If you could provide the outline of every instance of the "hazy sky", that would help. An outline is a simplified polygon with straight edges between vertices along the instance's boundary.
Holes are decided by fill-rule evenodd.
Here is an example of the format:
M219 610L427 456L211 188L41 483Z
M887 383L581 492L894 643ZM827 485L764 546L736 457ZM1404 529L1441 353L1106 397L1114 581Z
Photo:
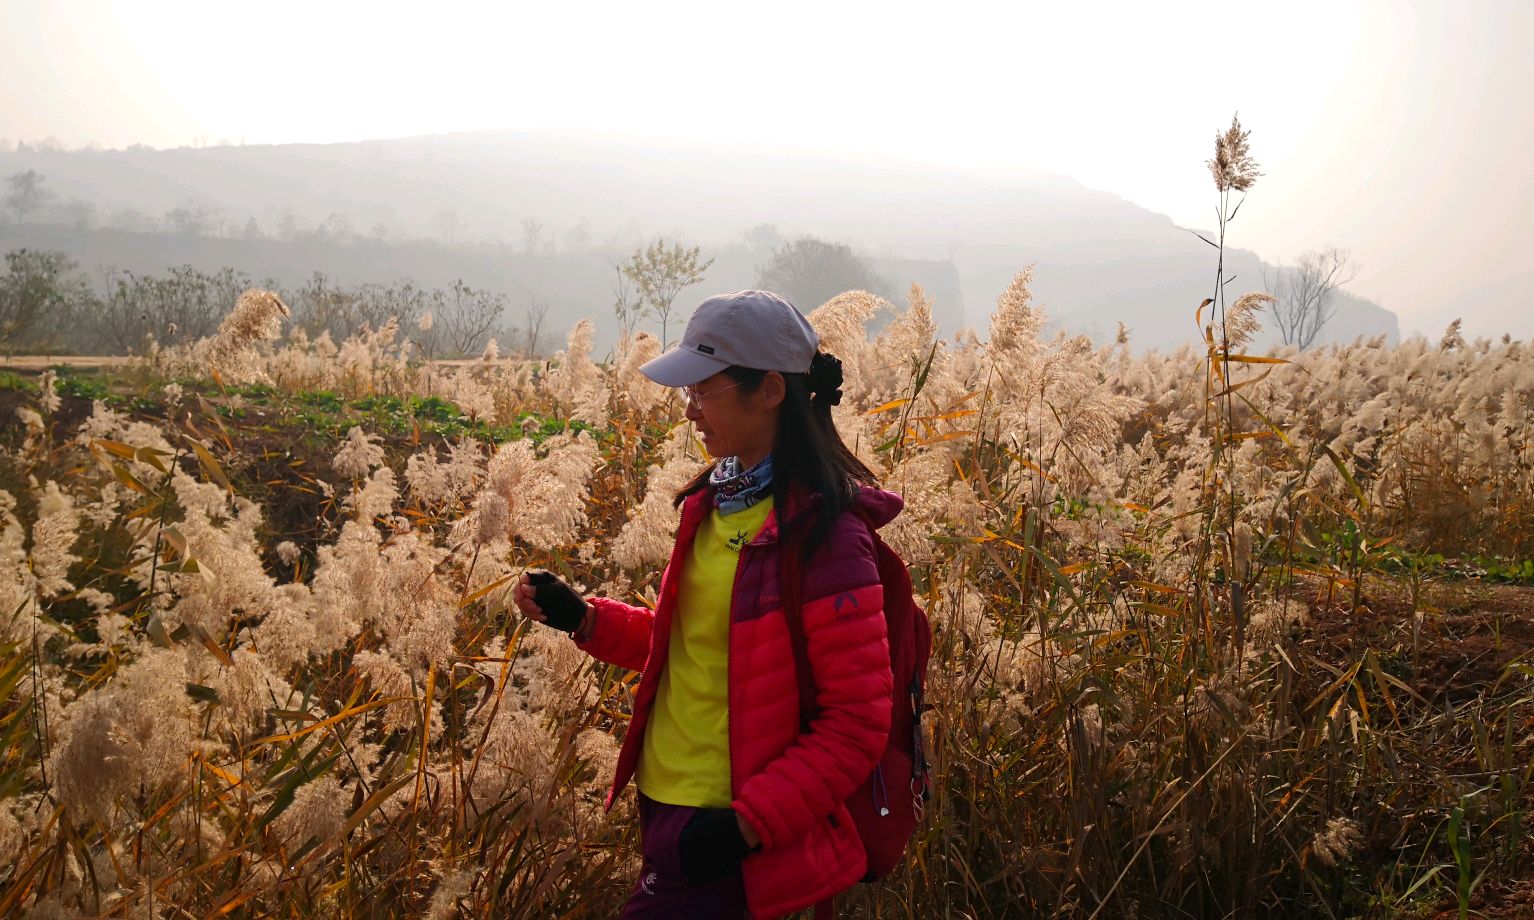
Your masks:
M87 144L339 141L487 128L573 128L672 139L775 144L933 160L989 169L1015 167L1063 173L1194 226L1212 224L1214 193L1205 168L1214 135L1238 109L1264 173L1232 230L1233 242L1277 261L1329 243L1351 249L1362 269L1351 289L1401 314L1403 329L1437 333L1447 308L1482 286L1520 286L1534 310L1529 252L1534 236L1534 2L1353 2L1248 4L960 3L584 3L184 2L81 0L0 0L0 138Z

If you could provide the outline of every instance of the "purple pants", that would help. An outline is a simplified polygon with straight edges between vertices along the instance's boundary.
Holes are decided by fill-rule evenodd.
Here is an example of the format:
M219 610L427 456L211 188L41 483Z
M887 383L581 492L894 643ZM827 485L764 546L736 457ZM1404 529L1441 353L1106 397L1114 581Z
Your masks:
M659 803L639 792L638 805L642 843L643 866L630 898L620 916L620 920L740 920L746 916L746 899L742 875L738 868L720 880L703 885L691 885L682 875L678 846L681 832L698 808Z

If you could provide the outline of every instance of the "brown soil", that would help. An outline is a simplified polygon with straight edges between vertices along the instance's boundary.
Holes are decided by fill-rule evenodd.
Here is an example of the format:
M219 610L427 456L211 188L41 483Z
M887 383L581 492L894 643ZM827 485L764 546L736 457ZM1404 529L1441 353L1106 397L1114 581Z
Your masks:
M1526 879L1509 882L1488 882L1471 895L1469 916L1483 920L1534 920L1534 879ZM1456 920L1459 916L1457 903L1447 905L1431 916L1432 920Z
M1534 663L1534 588L1466 580L1426 584L1414 608L1405 584L1371 576L1363 605L1355 612L1340 593L1330 604L1323 595L1311 600L1303 644L1319 657L1336 665L1350 665L1372 647L1386 668L1434 704L1457 703L1473 697L1494 685L1514 662ZM1419 625L1415 637L1412 626L1414 618Z
M1495 692L1500 685L1526 680L1510 668L1516 664L1534 665L1534 587L1467 581L1438 582L1424 586L1415 606L1405 583L1371 576L1367 580L1365 602L1356 612L1340 592L1328 602L1324 589L1309 601L1310 622L1300 631L1300 647L1337 667L1349 667L1372 647L1384 669L1410 686L1436 709L1462 704ZM1534 920L1534 840L1525 840L1526 854L1509 879L1493 872L1470 896L1470 916L1498 920ZM1459 916L1457 901L1451 894L1434 906L1433 920L1450 920ZM1414 638L1412 625L1415 618L1419 625Z

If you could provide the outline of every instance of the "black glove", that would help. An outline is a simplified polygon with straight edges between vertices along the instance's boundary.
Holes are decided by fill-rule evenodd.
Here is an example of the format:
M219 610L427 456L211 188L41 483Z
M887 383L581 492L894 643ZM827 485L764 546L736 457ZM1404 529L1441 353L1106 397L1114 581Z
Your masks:
M678 845L682 873L690 884L705 884L726 877L752 850L741 833L735 812L731 809L699 809L689 820L680 833Z
M587 603L581 596L550 571L533 571L528 573L529 582L536 588L534 600L546 618L546 625L573 634L583 623L587 612Z

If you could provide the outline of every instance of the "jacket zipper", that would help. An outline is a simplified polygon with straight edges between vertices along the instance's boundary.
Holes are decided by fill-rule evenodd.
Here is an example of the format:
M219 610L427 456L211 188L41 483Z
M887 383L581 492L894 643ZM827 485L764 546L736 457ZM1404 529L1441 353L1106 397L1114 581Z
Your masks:
M733 633L735 621L735 610L740 574L746 563L746 557L751 548L767 545L775 541L767 539L765 522L762 530L750 541L742 547L731 585L727 630L727 745L729 749L729 768L732 799L740 795L736 782L735 764L736 760L733 728L735 711L733 669L734 662ZM776 519L780 511L775 504L768 514ZM780 601L783 592L780 584Z
M682 545L682 528L686 526L686 509L684 504L683 520L679 524L678 538L674 543L667 568L671 574L657 596L655 610L657 618L666 600L666 589L670 589L674 595L676 588L676 579L680 577L680 568L679 561L683 558ZM642 757L643 739L643 731L648 731L648 715L641 731L634 739L638 753L630 770L630 780L637 774L638 760ZM618 779L615 775L614 784L608 798L606 807L609 811L619 792ZM656 631L652 629L652 653L662 640L656 636ZM688 541L689 547L696 538L696 527L694 527ZM644 685L643 674L640 684L635 690L636 696ZM634 728L631 717L630 732ZM625 745L629 742L626 736ZM669 621L667 633L669 637ZM669 638L667 650L669 654ZM674 618L674 609L671 613Z
M732 579L727 616L727 669L726 673L727 689L727 742L729 765L729 775L732 799L739 796L735 775L734 726L736 706L734 698L735 683L733 679L734 652L733 639L736 599L741 570L745 564L745 554L750 545L743 546Z

